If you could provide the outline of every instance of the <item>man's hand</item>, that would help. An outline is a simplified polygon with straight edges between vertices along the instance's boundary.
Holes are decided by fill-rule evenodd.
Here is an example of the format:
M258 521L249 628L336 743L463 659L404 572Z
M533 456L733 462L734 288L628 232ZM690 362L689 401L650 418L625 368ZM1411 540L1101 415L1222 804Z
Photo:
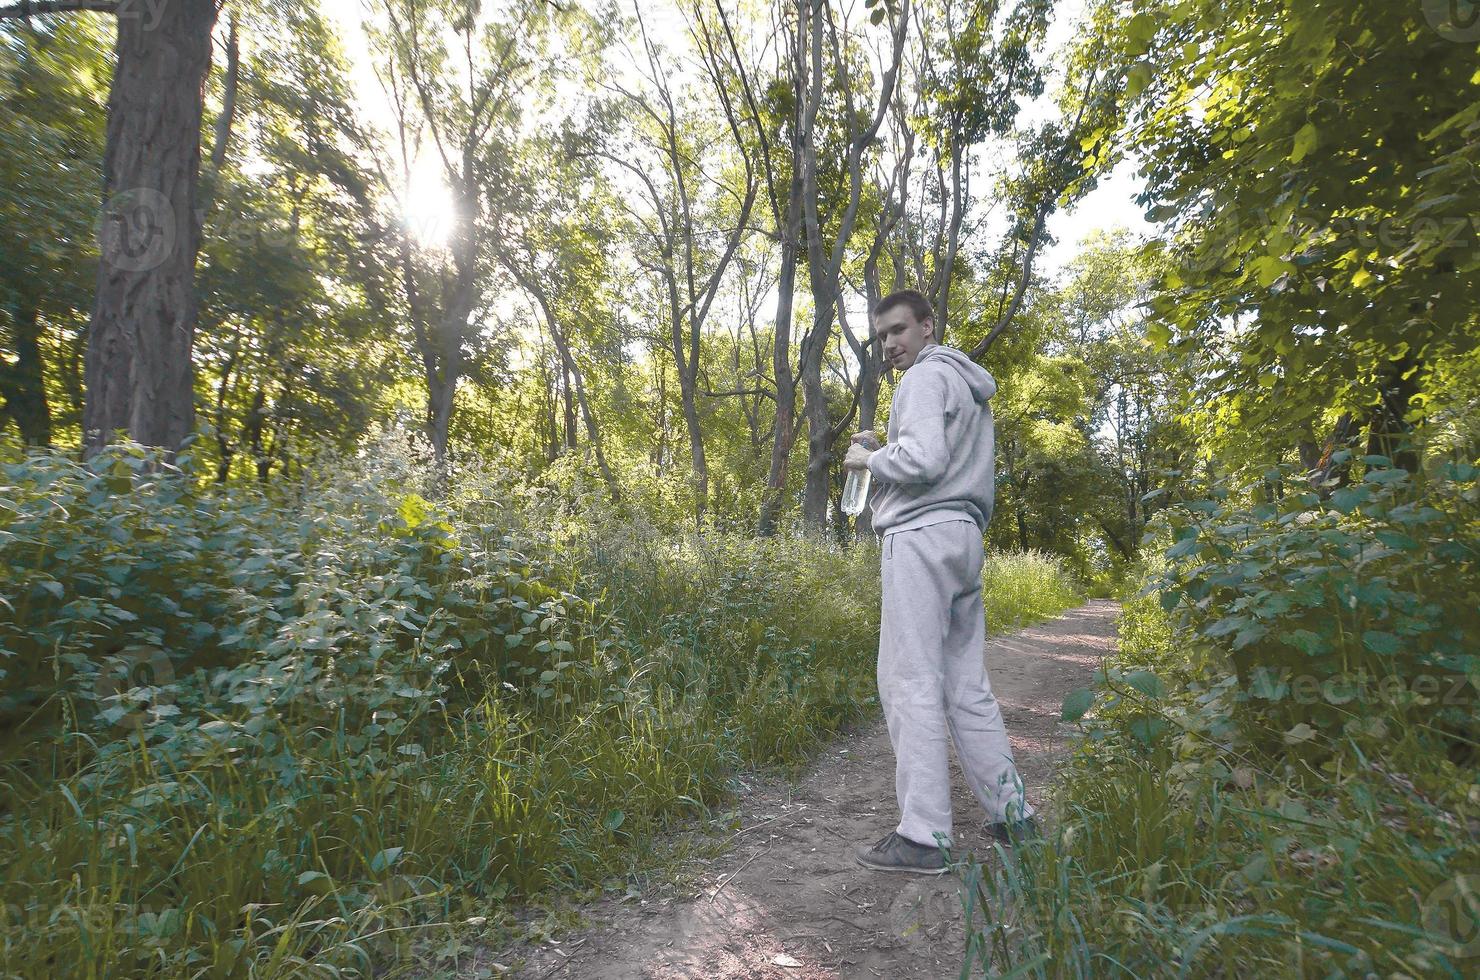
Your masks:
M878 450L881 446L878 436L873 430L864 430L853 435L851 440L853 444L861 445L870 450Z
M856 442L851 445L843 462L845 469L852 471L867 470L867 461L874 451Z

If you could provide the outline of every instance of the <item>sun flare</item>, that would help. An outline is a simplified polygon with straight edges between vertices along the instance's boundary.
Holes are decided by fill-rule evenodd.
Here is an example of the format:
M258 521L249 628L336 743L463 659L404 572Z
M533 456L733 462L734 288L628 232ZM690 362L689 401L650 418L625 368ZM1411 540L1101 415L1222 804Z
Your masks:
M442 248L447 245L458 217L456 204L439 162L424 156L418 159L408 176L403 202L403 218L413 240L426 247Z

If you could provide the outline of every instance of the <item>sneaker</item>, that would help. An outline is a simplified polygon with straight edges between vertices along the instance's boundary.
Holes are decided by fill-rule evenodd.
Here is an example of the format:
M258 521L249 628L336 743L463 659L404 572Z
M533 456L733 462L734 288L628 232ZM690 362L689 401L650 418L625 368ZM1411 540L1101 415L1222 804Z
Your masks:
M876 870L905 872L934 875L945 873L948 869L947 859L940 848L917 843L901 836L895 832L891 833L871 847L859 847L855 849L856 861L865 867Z
M1022 819L1009 822L1005 821L992 822L987 824L984 829L986 834L1001 843L1010 846L1015 843L1040 837L1041 833L1036 821L1031 815Z

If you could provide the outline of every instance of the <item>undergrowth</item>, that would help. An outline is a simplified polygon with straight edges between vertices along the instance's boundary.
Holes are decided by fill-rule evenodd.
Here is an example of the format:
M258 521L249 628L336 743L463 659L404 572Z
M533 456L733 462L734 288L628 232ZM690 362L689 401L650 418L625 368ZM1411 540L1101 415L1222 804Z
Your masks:
M1120 652L1100 673L1096 688L1071 694L1062 711L1085 730L1056 787L1054 828L1040 841L964 871L972 937L962 975L1061 977L1258 976L1463 977L1480 965L1480 787L1477 783L1480 671L1480 493L1475 466L1446 464L1420 479L1369 456L1352 482L1316 491L1288 492L1295 475L1273 470L1253 488L1219 484L1205 498L1170 509L1159 532L1163 556L1147 572L1145 589L1126 603L1119 622Z
M208 488L133 446L89 467L41 453L5 463L0 506L0 744L0 845L9 863L0 890L0 976L366 976L392 969L445 969L479 940L497 940L526 903L626 889L676 829L712 815L751 769L798 766L829 733L873 715L879 601L877 547L842 549L813 538L666 533L576 487L537 488L493 467L467 467L440 487L398 444L381 443L352 458L324 458L293 483ZM1074 601L1073 587L1052 559L1032 555L988 563L994 628L1051 614Z

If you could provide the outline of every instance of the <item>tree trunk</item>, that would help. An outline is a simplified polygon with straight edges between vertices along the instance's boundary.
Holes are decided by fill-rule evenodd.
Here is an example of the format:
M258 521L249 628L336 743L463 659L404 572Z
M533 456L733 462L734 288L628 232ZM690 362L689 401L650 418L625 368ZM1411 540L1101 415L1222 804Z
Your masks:
M688 383L683 385L681 391L683 411L689 437L691 456L691 474L696 524L702 526L707 506L709 489L707 462L700 423L695 404L695 378L691 378Z
M1416 475L1421 464L1419 453L1411 440L1412 424L1406 419L1414 399L1419 393L1418 381L1420 370L1410 354L1390 363L1380 380L1379 400L1369 417L1367 454L1387 456L1395 467Z
M437 471L440 475L445 468L450 432L450 421L455 404L456 378L428 377L427 420L427 431L432 444Z
M211 35L218 11L214 0L177 0L160 6L153 20L121 16L117 22L116 63L110 94L104 167L104 206L97 285L85 361L84 451L90 455L105 447L119 428L140 443L176 451L194 428L192 352L197 309L193 274L200 238L196 207L201 151L202 89L211 60Z
M791 333L796 271L799 257L797 244L801 223L800 203L801 175L794 174L791 183L786 235L782 243L782 252L778 283L778 297L773 349L773 368L776 390L776 414L767 484L760 511L758 531L761 536L774 536L784 502L790 454L796 438L796 392L791 365Z
M804 412L808 425L808 459L803 499L803 516L809 526L819 530L826 526L830 484L833 436L822 372L822 365L827 339L831 337L837 294L818 289L814 283L815 307L818 313L802 356L802 382L804 397Z
M822 360L827 351L827 340L831 337L838 301L837 290L828 288L835 280L813 284L812 293L816 316L802 354L802 410L807 418L807 480L802 492L802 516L810 526L819 530L827 526L827 503L831 493L833 426L827 410L827 391L822 382Z
M571 373L565 357L563 345L557 345L562 359L561 386L563 405L564 439L563 449L576 450L578 437L575 405L571 383Z
M51 415L44 384L44 366L40 348L40 329L39 314L34 304L22 300L12 305L11 314L13 333L11 346L17 359L13 367L0 364L0 409L14 421L24 444L32 446L45 446L51 443Z

